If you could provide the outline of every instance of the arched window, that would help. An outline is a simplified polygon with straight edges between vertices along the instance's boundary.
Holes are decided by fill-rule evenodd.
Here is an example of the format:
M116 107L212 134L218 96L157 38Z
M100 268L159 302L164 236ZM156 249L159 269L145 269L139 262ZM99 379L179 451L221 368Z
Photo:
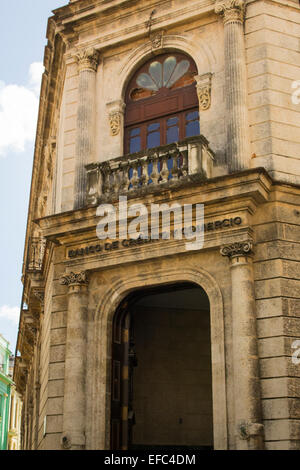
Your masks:
M134 74L128 85L126 92L125 133L125 153L134 153L148 148L152 148L183 140L184 138L199 135L200 131L199 124L199 108L195 77L197 70L196 65L191 58L181 53L165 53L149 60Z

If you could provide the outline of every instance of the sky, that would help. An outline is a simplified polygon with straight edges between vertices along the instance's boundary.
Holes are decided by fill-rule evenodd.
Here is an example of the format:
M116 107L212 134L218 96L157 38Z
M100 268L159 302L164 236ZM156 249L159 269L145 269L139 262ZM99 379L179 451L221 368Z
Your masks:
M44 49L46 42L46 30L48 17L52 15L51 11L68 3L67 0L0 0L1 7L0 24L0 205L1 211L0 254L0 333L10 344L10 349L14 354L16 342L22 293L21 276L25 235L31 178L36 126Z

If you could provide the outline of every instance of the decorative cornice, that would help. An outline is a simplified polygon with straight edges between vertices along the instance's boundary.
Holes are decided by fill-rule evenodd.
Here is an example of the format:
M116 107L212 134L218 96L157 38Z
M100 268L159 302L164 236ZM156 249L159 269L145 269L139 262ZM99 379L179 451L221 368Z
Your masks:
M223 18L224 24L231 22L238 22L243 23L245 16L245 0L222 0L216 2L215 9L215 13L220 14Z
M86 49L78 51L75 55L75 58L78 64L79 73L80 72L85 70L89 70L95 72L97 71L97 67L99 62L99 52L95 49L92 47Z
M227 256L230 258L240 256L248 256L252 254L253 246L253 241L251 240L247 240L242 242L237 242L230 244L222 246L220 250L222 256Z
M75 285L87 285L88 283L88 276L86 271L82 271L78 273L71 272L62 276L60 280L60 284L70 286L68 287Z

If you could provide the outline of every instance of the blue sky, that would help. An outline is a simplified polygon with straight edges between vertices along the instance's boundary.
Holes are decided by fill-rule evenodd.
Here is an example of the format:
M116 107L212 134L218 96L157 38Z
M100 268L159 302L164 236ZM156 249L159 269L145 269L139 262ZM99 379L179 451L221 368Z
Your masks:
M10 348L14 354L18 327L18 322L22 291L21 275L25 234L30 186L39 92L46 35L47 19L51 14L52 10L68 3L68 0L12 0L8 2L1 0L0 29L0 188L1 223L0 238L0 332L10 343Z

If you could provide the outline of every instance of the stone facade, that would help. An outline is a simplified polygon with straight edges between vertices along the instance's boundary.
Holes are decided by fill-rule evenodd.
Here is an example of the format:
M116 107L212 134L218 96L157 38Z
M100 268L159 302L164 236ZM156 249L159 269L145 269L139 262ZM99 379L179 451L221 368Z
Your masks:
M109 449L111 444L112 338L115 313L124 300L143 289L188 283L204 290L210 304L206 310L200 302L198 312L209 310L212 402L211 424L214 449L300 449L300 366L295 359L295 349L300 336L300 247L299 243L300 105L293 97L294 85L300 77L299 33L300 29L300 8L297 0L193 0L153 1L109 0L74 0L55 11L48 24L43 76L25 249L23 275L24 290L17 348L21 354L16 359L14 380L24 400L22 444L23 449ZM196 79L201 136L158 149L155 156L147 151L124 159L124 120L126 87L133 73L150 58L169 51L183 52L194 59L198 70ZM205 204L205 235L203 249L187 251L184 240L159 240L149 243L119 240L105 244L96 237L97 206L101 201L117 206L119 194L127 195L130 203L143 203L147 208L156 203ZM145 187L137 169L156 158L161 162L151 184ZM182 166L174 170L170 181L163 171L167 160L178 151L182 157ZM185 411L178 419L185 429L194 412ZM140 379L138 397L146 396ZM182 326L184 338L192 333ZM143 400L139 398L137 409L143 409ZM145 308L151 321L151 306ZM163 380L156 380L157 387L162 387ZM191 362L191 371L199 367ZM196 407L191 396L191 410Z

